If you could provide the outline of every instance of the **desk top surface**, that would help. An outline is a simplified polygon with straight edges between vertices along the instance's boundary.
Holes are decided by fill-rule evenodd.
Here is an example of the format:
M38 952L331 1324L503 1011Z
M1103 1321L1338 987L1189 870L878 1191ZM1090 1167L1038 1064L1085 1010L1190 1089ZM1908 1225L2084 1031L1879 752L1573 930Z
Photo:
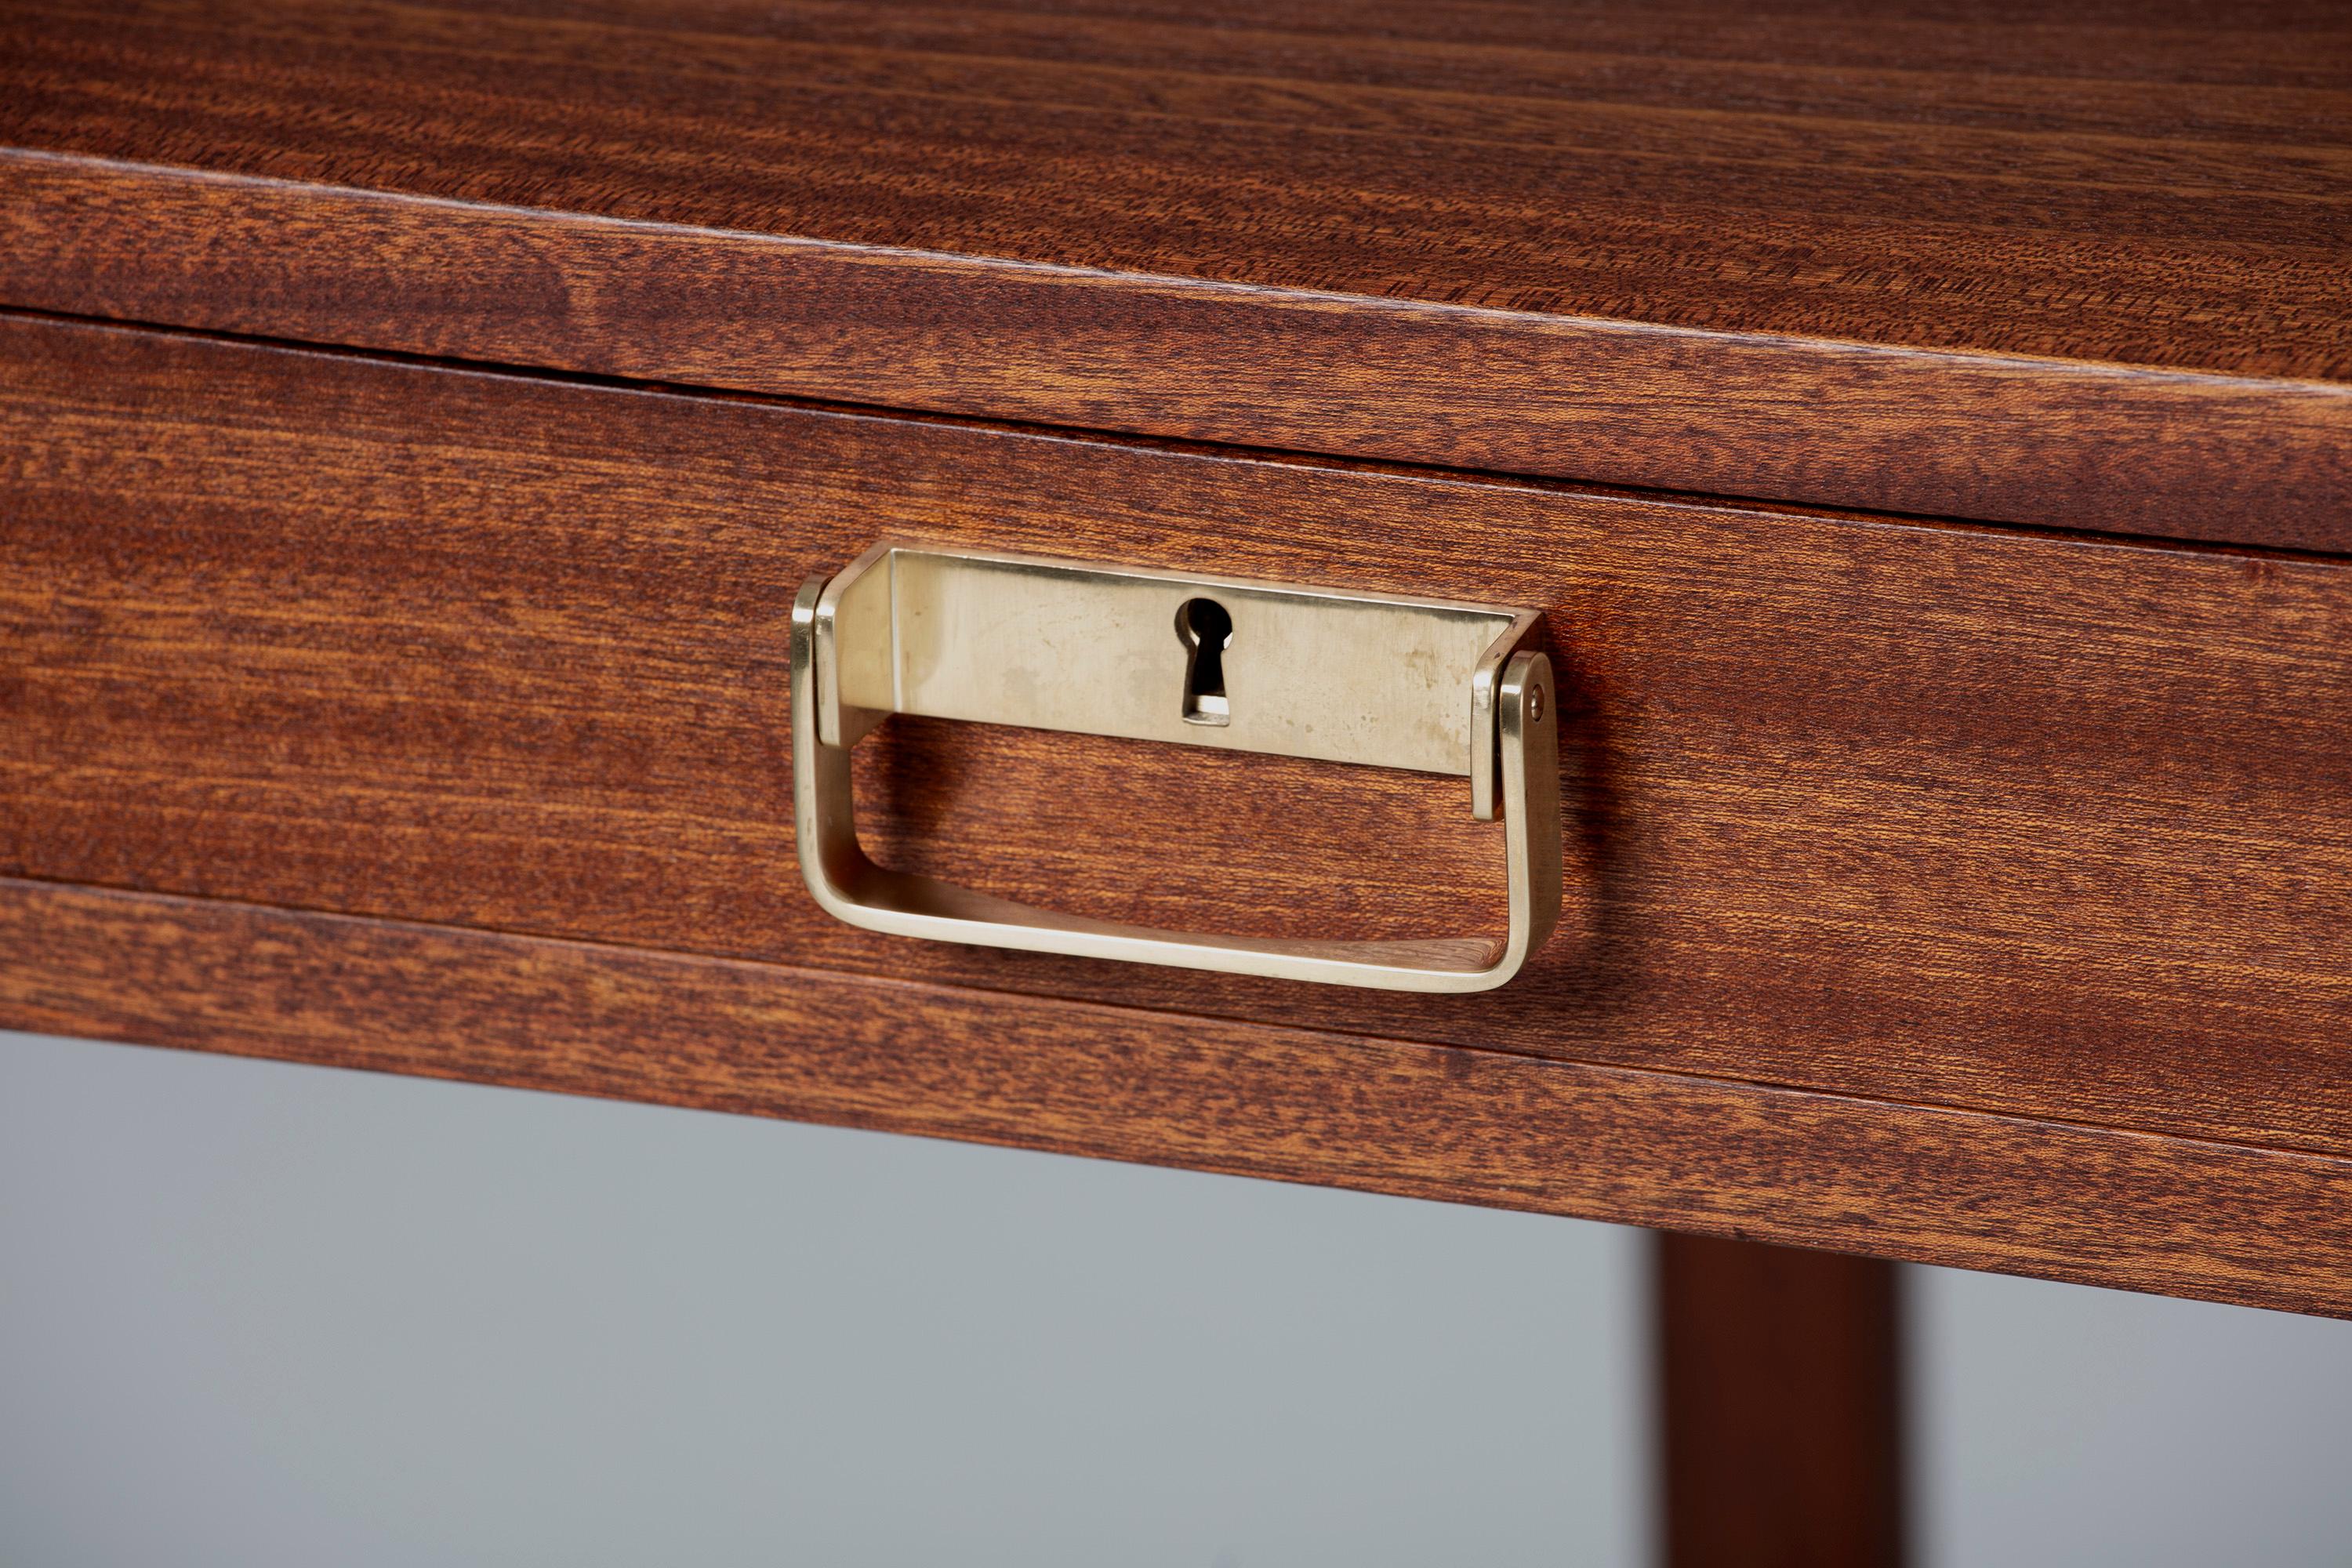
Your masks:
M19 147L709 228L1549 315L2301 379L2352 378L2352 21L2332 5L2105 3L2042 21L2023 6L1806 2L1760 15L1730 4L1531 5L1210 0L962 5L516 0L484 7L283 0L164 5L67 2L18 6L0 72L0 140Z

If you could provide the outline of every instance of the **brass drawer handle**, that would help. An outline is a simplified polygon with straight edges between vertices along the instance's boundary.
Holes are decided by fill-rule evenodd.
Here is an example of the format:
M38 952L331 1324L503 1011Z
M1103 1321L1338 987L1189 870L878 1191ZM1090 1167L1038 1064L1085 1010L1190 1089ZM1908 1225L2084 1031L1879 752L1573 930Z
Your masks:
M1556 704L1539 613L885 541L835 576L811 578L796 596L791 634L795 824L803 877L819 905L846 923L883 932L942 941L1394 990L1469 993L1504 984L1549 936L1559 916L1561 874ZM1068 916L876 865L856 838L849 750L891 712L1170 742L1468 776L1475 816L1505 819L1508 920L1505 936L1348 942L1189 933Z

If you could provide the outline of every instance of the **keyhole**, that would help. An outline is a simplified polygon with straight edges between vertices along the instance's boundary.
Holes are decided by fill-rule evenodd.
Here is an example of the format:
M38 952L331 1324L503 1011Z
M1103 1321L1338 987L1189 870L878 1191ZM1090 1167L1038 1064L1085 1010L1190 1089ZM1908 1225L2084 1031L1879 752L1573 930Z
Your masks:
M1175 622L1178 635L1187 650L1187 669L1182 712L1185 722L1223 726L1231 723L1222 658L1231 640L1233 626L1229 612L1213 599L1192 598L1180 605Z

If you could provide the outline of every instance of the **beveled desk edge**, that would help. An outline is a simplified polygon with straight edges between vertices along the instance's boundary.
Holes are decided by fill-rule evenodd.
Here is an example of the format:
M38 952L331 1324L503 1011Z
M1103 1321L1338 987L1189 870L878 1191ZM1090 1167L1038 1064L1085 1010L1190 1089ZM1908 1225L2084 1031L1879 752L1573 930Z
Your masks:
M583 374L1728 498L2308 551L2352 552L2352 385L1750 334L1205 281L665 225L0 148L0 205L11 213L10 244L0 251L0 307Z

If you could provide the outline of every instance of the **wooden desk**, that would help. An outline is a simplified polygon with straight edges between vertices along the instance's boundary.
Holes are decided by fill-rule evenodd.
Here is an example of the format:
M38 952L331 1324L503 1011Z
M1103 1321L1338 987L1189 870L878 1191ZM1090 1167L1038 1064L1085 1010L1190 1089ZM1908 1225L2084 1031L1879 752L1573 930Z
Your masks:
M0 66L0 1024L992 1141L2324 1312L2352 1307L2352 32L2336 8L2279 6L2240 26L2189 6L2098 6L2048 22L1833 4L1762 17L1731 7L648 5L629 0L470 8L270 3L15 6ZM883 534L1546 608L1564 699L1570 882L1562 932L1511 986L1482 997L1412 997L909 942L849 930L812 905L793 872L784 628L794 587ZM1240 932L1408 933L1494 911L1493 839L1439 782L1297 762L905 720L861 750L861 788L887 859L1080 912Z

